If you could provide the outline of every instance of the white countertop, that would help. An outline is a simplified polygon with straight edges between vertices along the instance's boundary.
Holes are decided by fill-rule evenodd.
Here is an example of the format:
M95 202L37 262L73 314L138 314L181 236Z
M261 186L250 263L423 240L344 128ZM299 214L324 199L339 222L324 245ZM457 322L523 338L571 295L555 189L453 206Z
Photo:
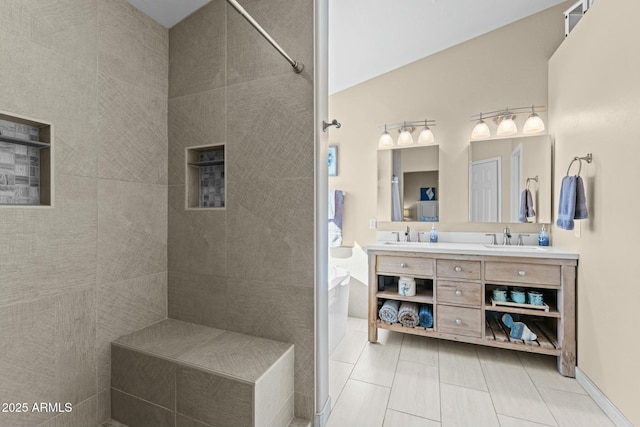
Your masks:
M377 241L367 247L367 250L410 252L436 253L469 255L502 256L544 258L567 259L579 259L579 253L573 252L550 246L545 247L535 246L513 246L491 245L476 243L436 243L414 242L399 242Z

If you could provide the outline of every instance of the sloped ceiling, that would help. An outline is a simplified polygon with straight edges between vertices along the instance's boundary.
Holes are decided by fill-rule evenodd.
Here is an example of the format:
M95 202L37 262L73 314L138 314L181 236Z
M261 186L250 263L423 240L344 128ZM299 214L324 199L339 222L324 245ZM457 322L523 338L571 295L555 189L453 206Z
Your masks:
M395 69L563 2L562 0L329 0L329 94L335 93ZM133 5L169 29L210 0L127 0Z

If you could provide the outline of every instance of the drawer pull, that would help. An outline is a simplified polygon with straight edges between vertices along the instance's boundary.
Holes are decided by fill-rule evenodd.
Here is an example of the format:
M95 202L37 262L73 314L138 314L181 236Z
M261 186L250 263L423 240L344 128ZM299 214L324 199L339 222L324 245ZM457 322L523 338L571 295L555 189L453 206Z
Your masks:
M457 318L456 317L455 322L457 325L461 325L462 323L461 319Z
M526 274L527 273L523 270L519 270L518 273L519 276L525 276Z
M458 266L455 266L454 269L454 271L459 272L463 271L462 270L462 267Z
M400 265L401 268L406 268L408 266L407 263L402 262Z
M459 290L456 290L455 293L456 296L461 296L462 294L463 293Z

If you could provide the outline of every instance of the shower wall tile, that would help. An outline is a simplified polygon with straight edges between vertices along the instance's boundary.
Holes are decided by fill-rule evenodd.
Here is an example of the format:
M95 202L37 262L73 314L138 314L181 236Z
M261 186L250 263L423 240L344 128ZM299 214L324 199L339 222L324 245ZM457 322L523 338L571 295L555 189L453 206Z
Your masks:
M167 99L165 93L127 83L102 72L100 72L98 82L99 113L98 140L98 169L100 178L158 184L167 184Z
M154 427L163 426L171 427L175 425L175 413L166 409L114 389L111 390L112 413L112 417L122 423L128 426L145 427Z
M4 0L2 4L2 13L0 17L0 27L21 37L32 41L52 50L57 54L93 67L96 65L96 23L97 4L96 0L41 0L35 1L13 0Z
M120 281L132 278L166 271L167 259L167 186L106 180L98 180L98 260L97 275L99 284Z
M239 175L248 180L295 178L305 177L312 178L314 170L313 117L313 84L290 72L284 75L264 78L228 87L227 125L228 137L228 171L230 180Z
M169 135L169 185L184 184L185 180L185 147L208 145L216 143L222 143L226 141L226 88L221 88L169 99L168 127Z
M54 300L48 299L2 307L0 311L0 364L0 395L4 402L45 402L53 400L57 397L56 386L56 304ZM20 413L0 412L0 425L23 426L37 425L47 419L52 415L34 412Z
M202 212L185 210L184 186L169 186L169 226L173 232L169 235L168 250L169 269L172 271L206 275L226 276L227 270L227 253L226 248L227 232L227 210L206 211Z
M227 52L228 57L227 78L229 85L254 80L273 75L293 75L311 82L313 78L313 2L294 0L273 0L267 3L259 0L247 0L241 4L267 32L275 39L291 58L304 64L305 70L300 74L293 73L291 65L242 17L228 4L227 9Z
M171 410L175 412L176 364L172 362L121 347L117 345L111 345L111 386L115 389L137 397Z
M308 202L313 196L313 179L309 178L286 180L247 180L240 178L234 179L230 173L228 210L235 213L227 218L227 266L230 278L264 280L270 282L278 282L289 285L313 287L313 204Z
M184 95L208 91L212 89L223 87L226 83L226 19L225 12L226 2L222 0L213 0L206 5L170 29L169 34L169 99Z
M225 329L229 328L229 312L238 309L231 306L231 301L227 296L227 288L228 278L219 276L184 273L170 270L168 274L169 281L168 292L168 314L171 319L176 319L188 322L192 322L216 328Z
M133 328L137 329L166 317L167 149L168 31L134 9L124 0L5 0L0 15L0 110L53 123L55 164L55 209L4 209L0 218L0 238L4 242L0 259L0 341L0 397L17 401L68 401L74 404L74 412L53 417L49 414L0 414L0 425L89 426L110 417L109 392L98 393L97 371L108 388L108 342ZM143 182L129 184L97 179L99 154L104 178ZM125 145L119 135L138 140L138 144Z
M56 334L56 382L57 402L69 402L75 405L97 394L95 343L96 343L96 289L90 289L66 294L57 299Z
M54 123L54 142L56 171L68 175L96 176L96 138L97 108L95 80L95 67L90 67L79 62L74 62L43 46L0 29L0 57L4 58L0 65L0 72L3 81L0 87L0 109L44 121ZM47 64L46 68L39 64Z
M92 396L92 397L74 406L71 412L60 414L51 418L44 423L39 425L38 427L87 427L98 426L100 422L97 416L98 400L98 396Z
M314 320L313 316L314 292L312 287L283 286L277 282L271 283L259 280L231 280L228 286L228 301L237 301L241 309L230 310L228 314L228 320L233 329L242 333L295 344L295 389L297 393L313 396L313 375L309 375L309 366L313 366L314 360L314 340L313 336Z
M294 58L305 63L307 69L300 75L291 72L291 68L238 13L221 0L215 0L170 30L169 184L184 184L184 146L224 142L226 155L227 202L225 211L184 212L184 185L172 185L169 190L169 317L295 344L295 415L312 420L314 410L313 336L314 228L313 196L314 192L313 87L313 1L277 0L267 3L249 0L243 5ZM195 416L197 420L212 423L206 419Z
M138 87L150 89L166 97L168 90L168 31L159 24L141 12L124 0L111 0L109 1L98 1L98 18L97 22L99 71Z
M110 386L110 342L120 337L167 318L167 291L166 272L119 282L99 285L97 296L97 328L96 351L98 375L98 390L101 391Z

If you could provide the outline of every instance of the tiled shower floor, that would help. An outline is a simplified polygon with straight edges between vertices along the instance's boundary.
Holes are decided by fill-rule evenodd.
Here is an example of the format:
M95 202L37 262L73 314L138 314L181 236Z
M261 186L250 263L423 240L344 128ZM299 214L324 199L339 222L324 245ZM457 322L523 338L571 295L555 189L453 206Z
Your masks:
M492 427L591 426L606 427L614 425L575 379L563 377L556 371L556 357L516 352L379 330L379 344L367 343L367 323L365 319L349 318L348 333L330 357L330 392L333 408L327 427L422 427L477 426Z

